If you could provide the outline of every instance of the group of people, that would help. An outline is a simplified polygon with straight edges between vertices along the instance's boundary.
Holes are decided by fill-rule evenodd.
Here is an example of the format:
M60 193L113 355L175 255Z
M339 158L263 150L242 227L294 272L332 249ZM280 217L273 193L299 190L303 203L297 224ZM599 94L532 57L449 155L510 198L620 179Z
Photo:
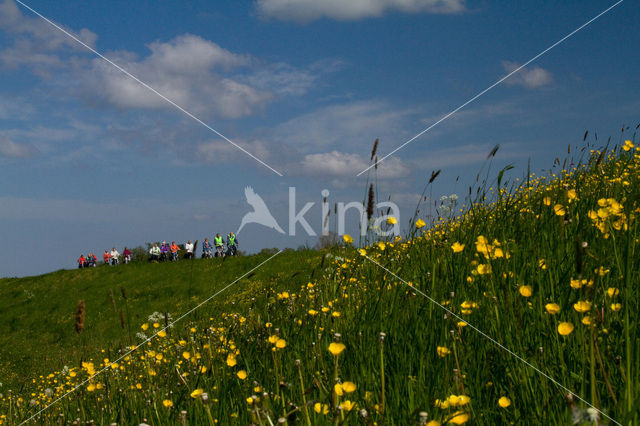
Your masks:
M238 239L234 233L230 231L225 240L218 232L213 240L213 244L206 237L202 245L202 258L233 256L237 255ZM178 261L180 251L184 251L184 259L194 258L195 245L189 239L182 250L173 240L170 245L164 240L160 246L157 242L149 249L149 261ZM114 246L111 251L105 250L103 257L104 264L114 266L119 264L121 255ZM94 267L99 263L97 257L93 252L85 256L82 254L78 260L78 268ZM132 253L126 246L122 254L123 263L129 263L132 258Z
M178 253L180 250L179 246L174 242L172 241L171 245L163 241L160 248L156 242L149 250L149 260L152 261L167 261L165 260L178 261ZM193 256L193 245L190 240L185 246L185 258L189 258Z
M119 264L120 258L120 254L114 246L111 251L105 250L103 256L103 260L104 264L114 266ZM78 260L78 268L95 267L97 266L98 262L97 256L92 252L85 257L83 253ZM132 254L128 247L125 247L123 253L122 252L123 261L125 264L130 262Z
M235 256L237 253L238 240L236 235L231 231L227 236L226 242L219 233L214 237L213 246L207 237L205 239L202 246L202 258L220 257L229 256ZM224 248L226 243L226 249ZM214 251L215 248L215 255Z
M149 261L176 261L180 259L179 251L184 251L184 259L194 258L195 245L189 239L182 250L173 240L169 245L165 240L160 246L157 242L149 250ZM206 237L202 245L202 258L233 256L237 254L238 239L234 233L230 232L227 236L226 242L218 232L214 238L213 245Z

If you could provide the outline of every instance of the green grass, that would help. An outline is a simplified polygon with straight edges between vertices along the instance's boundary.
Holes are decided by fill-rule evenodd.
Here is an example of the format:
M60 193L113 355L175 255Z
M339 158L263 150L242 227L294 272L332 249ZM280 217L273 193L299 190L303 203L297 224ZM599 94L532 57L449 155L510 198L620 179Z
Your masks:
M639 325L640 235L640 159L635 150L594 153L585 165L544 178L532 177L508 192L501 182L482 201L466 207L458 219L437 220L429 230L414 229L406 239L373 242L364 248L366 255L403 279L399 280L349 246L333 249L326 258L318 251L284 252L176 326L127 356L128 330L120 328L120 307L137 333L151 311L170 312L175 317L263 261L269 254L227 260L223 265L217 260L59 272L41 277L2 281L2 292L13 299L0 308L9 312L2 339L3 375L15 374L10 383L20 383L42 372L44 376L11 393L4 390L0 410L10 424L27 418L71 389L80 388L37 417L44 424L80 419L105 424L152 424L275 423L278 419L305 424L389 424L444 423L561 425L613 420L625 425L637 424L640 405L640 352ZM75 334L73 317L78 298L87 302L87 320L83 334ZM471 324L558 382L560 387L471 328ZM345 345L340 355L329 351L332 342ZM568 335L558 333L569 322L574 328ZM508 408L498 405L501 396L511 400ZM114 290L116 310L111 305L109 291ZM120 285L127 291L127 305L120 294ZM108 372L89 378L106 365ZM560 306L558 313L547 307L553 303ZM589 413L590 404L602 411Z
M22 389L39 376L77 363L80 358L99 353L103 349L125 347L138 340L135 335L140 331L140 326L153 312L168 313L176 318L269 257L273 252L266 251L259 255L238 258L184 260L179 262L154 264L142 262L115 267L103 266L79 270L63 270L36 277L0 279L0 311L4 314L0 325L0 381L5 389ZM242 280L201 309L196 311L184 321L194 320L222 308L230 300L255 291L272 282L306 283L314 267L318 267L322 254L310 251L285 251L247 278ZM86 307L84 331L79 335L75 329L75 316L79 300L84 300ZM124 317L124 329L121 320L121 310Z

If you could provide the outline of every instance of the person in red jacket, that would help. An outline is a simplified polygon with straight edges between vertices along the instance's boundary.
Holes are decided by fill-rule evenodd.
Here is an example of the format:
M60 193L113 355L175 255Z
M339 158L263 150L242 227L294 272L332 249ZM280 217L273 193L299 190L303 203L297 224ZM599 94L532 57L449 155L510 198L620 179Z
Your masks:
M173 240L172 243L170 247L171 255L171 260L173 261L177 261L178 259L178 253L179 249L178 244L177 246Z
M105 264L109 265L110 263L111 256L108 250L105 250L104 254L103 255L103 259Z
M83 256L85 255L81 255L79 259L78 260L78 268L82 268L86 267L87 259Z
M128 247L125 247L123 253L123 260L125 264L129 263L131 260L131 256L132 254Z

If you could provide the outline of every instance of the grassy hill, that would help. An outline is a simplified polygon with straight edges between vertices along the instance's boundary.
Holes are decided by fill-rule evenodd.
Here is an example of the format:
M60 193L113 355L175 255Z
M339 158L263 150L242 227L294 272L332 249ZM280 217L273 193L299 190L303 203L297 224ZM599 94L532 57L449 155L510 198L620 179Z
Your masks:
M0 279L0 312L4 313L0 326L0 380L4 388L27 389L33 378L76 363L84 356L131 345L139 340L135 335L141 331L140 326L152 313L167 314L174 318L187 311L274 254L277 250L265 250L261 255L237 258L185 260L179 262L154 264L143 262L114 267L104 266L79 270L63 270L36 277ZM321 261L322 253L310 251L286 251L236 285L185 320L196 320L223 306L230 300L239 300L242 294L255 291L270 283L287 282L300 284L307 282L313 270ZM84 329L79 335L75 328L77 306L81 299L85 304ZM158 319L164 325L164 317Z
M640 406L639 272L640 154L630 142L612 151L594 151L586 163L546 176L505 183L501 172L492 189L478 189L479 201L466 206L457 218L440 218L429 228L419 219L408 237L373 242L359 250L347 244L326 256L315 251L284 252L165 332L162 320L148 320L150 312L170 312L174 319L268 258L269 254L227 260L224 264L215 260L60 272L40 277L0 282L4 311L9 312L2 330L2 375L17 384L32 376L36 380L10 393L4 388L0 409L6 423L29 419L50 403L57 402L35 418L44 424L77 419L104 424L216 424L274 424L278 421L307 424L554 424L611 422L637 425ZM87 304L84 331L78 335L74 329L74 312L78 298ZM38 378L32 372L50 371ZM121 327L120 308L126 325Z

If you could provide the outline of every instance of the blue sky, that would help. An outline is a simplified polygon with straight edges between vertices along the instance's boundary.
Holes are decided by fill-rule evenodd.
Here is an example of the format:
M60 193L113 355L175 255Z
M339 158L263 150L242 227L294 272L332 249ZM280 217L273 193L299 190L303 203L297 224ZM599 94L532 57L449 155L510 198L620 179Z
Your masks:
M281 178L12 0L0 0L0 238L6 251L0 258L0 276L25 276L73 266L79 254L159 240L183 242L237 229L243 215L251 210L244 199L244 187L251 186L261 195L282 227L288 229L288 187L296 186L298 210L309 200L316 203L305 217L319 233L321 189L330 189L330 203L362 200L366 178L354 176L367 166L373 141L379 137L382 156L614 3L606 1L473 2L461 0L270 0L223 2L26 1L31 6L283 174ZM580 146L585 130L598 133L601 144L610 136L617 141L622 125L636 126L640 121L638 2L626 1L382 163L377 173L380 201L390 196L401 206L401 225L406 228L419 194L433 169L444 170L430 193L434 199L453 192L464 195L494 144L501 144L493 170L513 162L512 178L521 177L530 161L535 172L550 168L555 157L564 158L568 143ZM241 248L253 253L264 247L295 247L316 242L299 228L294 238L254 224L246 227L239 237ZM354 232L357 225L353 214L346 230Z

